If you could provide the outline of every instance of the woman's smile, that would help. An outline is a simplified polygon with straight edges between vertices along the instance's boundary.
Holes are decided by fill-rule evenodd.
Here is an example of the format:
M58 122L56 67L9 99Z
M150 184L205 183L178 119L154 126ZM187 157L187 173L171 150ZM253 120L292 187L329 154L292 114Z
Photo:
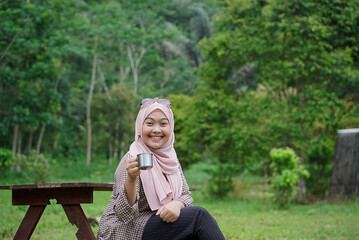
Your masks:
M151 140L157 142L158 142L164 137L160 136L150 136Z

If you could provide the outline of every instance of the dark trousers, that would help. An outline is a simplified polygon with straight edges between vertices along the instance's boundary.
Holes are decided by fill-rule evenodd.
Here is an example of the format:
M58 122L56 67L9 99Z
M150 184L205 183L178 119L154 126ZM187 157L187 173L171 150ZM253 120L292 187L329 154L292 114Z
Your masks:
M209 214L207 210L201 207L191 206L193 207L186 207L181 209L180 216L176 222L171 223L167 223L162 220L159 216L153 215L149 220L145 227L142 237L143 240L154 240L158 239L165 240L163 239L174 240L196 239L211 240L220 240L225 239L217 223L213 217Z

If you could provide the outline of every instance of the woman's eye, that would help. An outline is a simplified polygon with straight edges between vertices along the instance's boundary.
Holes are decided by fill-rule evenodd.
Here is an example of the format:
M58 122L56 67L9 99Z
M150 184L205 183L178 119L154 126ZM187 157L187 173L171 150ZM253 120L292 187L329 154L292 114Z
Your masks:
M160 126L167 126L169 124L165 122L160 124L162 125Z
M146 125L150 125L148 126L152 125L152 122L146 122Z

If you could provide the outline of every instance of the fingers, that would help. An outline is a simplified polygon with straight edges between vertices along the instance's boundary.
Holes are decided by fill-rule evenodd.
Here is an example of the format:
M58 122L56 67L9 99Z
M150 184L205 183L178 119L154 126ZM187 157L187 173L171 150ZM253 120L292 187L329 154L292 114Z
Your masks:
M162 211L160 215L160 216L162 219L164 221L168 223L170 223L172 219L172 214L174 213L172 213L166 209L167 210Z
M161 219L166 222L169 223L175 222L179 217L180 216L175 213L167 209L163 211L162 211L160 215Z
M167 222L168 224L170 221L170 214L168 210L167 209L163 209L160 213L159 215L163 221Z
M126 169L128 173L128 176L132 179L136 179L140 174L140 169L138 168L138 164L137 157L138 156L127 159L126 164Z
M171 202L163 206L157 211L156 215L161 217L162 220L168 223L174 222L179 218L180 214L180 210L181 208L179 204L175 204L174 202Z
M159 216L163 210L164 208L164 206L163 206L157 211L156 216Z

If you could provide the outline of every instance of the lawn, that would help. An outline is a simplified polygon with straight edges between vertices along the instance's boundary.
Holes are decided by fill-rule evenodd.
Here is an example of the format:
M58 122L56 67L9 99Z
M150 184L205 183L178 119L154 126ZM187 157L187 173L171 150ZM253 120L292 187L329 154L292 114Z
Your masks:
M279 210L264 196L265 187L260 177L246 175L236 178L235 192L227 198L222 200L216 200L208 198L205 193L207 175L193 170L185 171L189 185L200 188L192 194L196 205L203 206L214 216L227 239L323 239L359 239L359 200L343 201L337 200L335 204L327 201L321 201L308 205L291 205L289 209ZM31 239L76 239L75 234L77 229L69 223L60 205L49 205L42 216ZM0 239L12 239L26 211L27 206L11 206L11 191L3 190L0 193ZM78 175L71 175L67 170L67 174L60 174L66 167L58 166L56 170L57 174L52 173L53 178L49 180L53 182L57 179L61 181L78 181L109 182L113 179L110 172L115 168L93 166L86 174L82 174L86 168L79 166L73 166L73 172ZM82 204L83 208L87 216L97 217L102 215L110 196L111 192L94 192L94 204ZM12 184L11 180L16 183L23 183L13 176L7 176L1 179L1 184ZM96 235L98 228L95 224L92 229Z

